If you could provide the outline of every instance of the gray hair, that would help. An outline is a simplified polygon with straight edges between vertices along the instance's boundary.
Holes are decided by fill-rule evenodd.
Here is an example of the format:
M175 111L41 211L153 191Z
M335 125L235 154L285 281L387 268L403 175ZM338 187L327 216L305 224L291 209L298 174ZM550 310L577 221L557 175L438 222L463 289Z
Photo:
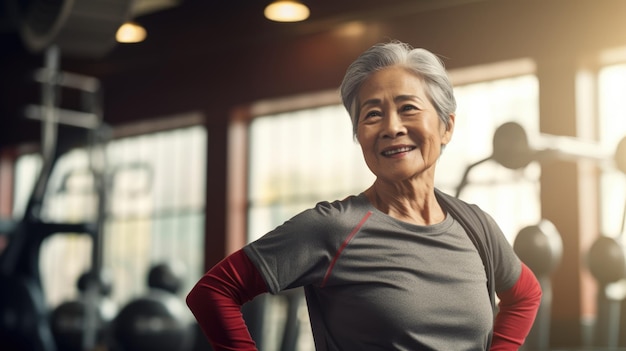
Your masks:
M453 92L453 88L441 59L426 49L418 48L413 48L408 44L397 41L386 43L380 43L373 46L360 55L348 68L340 87L340 91L343 104L350 116L353 127L353 134L356 135L358 118L360 112L357 99L359 90L362 84L372 73L394 65L399 65L405 67L422 79L425 84L425 91L444 125L448 128L450 115L456 111L456 102Z

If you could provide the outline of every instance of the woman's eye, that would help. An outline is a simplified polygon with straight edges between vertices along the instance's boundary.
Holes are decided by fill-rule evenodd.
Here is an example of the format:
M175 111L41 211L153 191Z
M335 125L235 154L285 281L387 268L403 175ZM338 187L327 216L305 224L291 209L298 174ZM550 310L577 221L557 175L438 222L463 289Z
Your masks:
M420 110L415 106L413 105L404 105L401 107L401 111Z
M365 114L364 118L368 118L372 117L379 116L381 115L379 111L370 111Z

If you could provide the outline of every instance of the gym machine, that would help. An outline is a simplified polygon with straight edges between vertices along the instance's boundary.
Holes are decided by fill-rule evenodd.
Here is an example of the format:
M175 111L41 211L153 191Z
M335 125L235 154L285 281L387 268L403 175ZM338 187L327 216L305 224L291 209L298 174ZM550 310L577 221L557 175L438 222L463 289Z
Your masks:
M59 125L78 127L88 131L93 154L91 166L98 194L104 195L105 183L102 145L106 142L108 129L102 122L99 82L93 78L59 72L61 51L64 55L95 58L103 56L115 45L115 31L128 18L132 2L124 0L90 1L56 1L34 0L25 2L16 0L10 0L6 6L19 25L19 33L27 49L36 54L44 53L45 67L35 73L33 79L41 84L42 101L40 106L28 106L25 111L27 117L42 120L41 146L42 168L26 207L23 217L4 232L8 243L0 258L0 344L4 351L56 351L56 347L51 329L39 271L39 255L42 241L49 236L65 233L84 233L93 239L93 250L91 273L88 277L84 293L92 301L99 299L102 282L97 281L102 262L101 247L102 217L91 223L48 223L41 216L42 206L50 175L58 157L72 147L59 134ZM74 113L56 108L61 86L82 90L89 113ZM95 348L97 323L95 304L89 303L85 313L82 350L90 350ZM98 211L103 211L105 204L104 196L99 196Z
M523 169L532 162L549 162L555 160L569 161L590 160L602 168L614 168L626 174L626 136L621 140L613 153L594 143L571 137L540 134L531 140L522 126L514 122L507 122L496 129L493 138L493 151L491 155L468 166L465 171L456 191L457 198L468 184L468 176L473 168L487 161L494 161L504 167L512 170ZM598 314L595 326L594 346L614 348L618 347L620 322L620 303L626 296L624 284L626 277L626 250L622 237L626 220L626 206L625 204L621 233L617 237L600 236L591 247L585 262L600 286L597 300ZM542 301L534 324L524 346L527 350L540 351L549 349L550 316L552 299L552 289L550 276L562 259L563 246L560 234L554 224L543 218L538 224L527 226L518 233L513 244L514 250L536 275L541 285L543 292Z
M186 306L177 294L181 289L184 276L185 268L181 262L162 262L152 266L147 276L148 292L144 295L133 299L123 306L111 324L110 339L110 350L115 351L189 351L193 345L196 331L193 327L195 323L191 318Z
M40 247L44 239L54 235L69 233L85 234L92 238L92 266L85 284L84 293L89 301L84 312L82 350L92 350L97 342L95 332L97 328L96 308L100 296L102 282L98 280L102 267L102 232L106 199L106 187L104 145L108 139L109 129L102 121L100 101L100 83L94 78L59 72L60 49L53 45L45 51L45 68L36 71L33 77L42 87L42 104L26 106L25 113L27 117L41 121L42 129L41 148L42 168L26 207L23 217L8 234L9 242L0 259L0 342L11 350L55 351L56 347L49 321L39 270ZM61 138L59 126L72 128L73 135L78 130L87 132L87 143L90 148L90 168L94 181L95 191L98 195L97 215L94 221L82 223L62 223L45 221L42 211L50 175L59 157L75 146L71 144L76 138ZM81 92L83 106L88 112L70 112L57 108L61 88L75 89Z

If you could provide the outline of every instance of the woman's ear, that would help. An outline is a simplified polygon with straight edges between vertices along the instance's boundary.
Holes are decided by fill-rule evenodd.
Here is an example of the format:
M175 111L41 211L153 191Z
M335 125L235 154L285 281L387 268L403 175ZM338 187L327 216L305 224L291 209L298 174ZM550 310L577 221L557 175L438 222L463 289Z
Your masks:
M447 126L445 124L444 127L447 127L446 128L442 136L442 143L443 145L447 145L450 141L452 137L454 131L455 121L455 115L456 114L452 113L449 116L449 118Z

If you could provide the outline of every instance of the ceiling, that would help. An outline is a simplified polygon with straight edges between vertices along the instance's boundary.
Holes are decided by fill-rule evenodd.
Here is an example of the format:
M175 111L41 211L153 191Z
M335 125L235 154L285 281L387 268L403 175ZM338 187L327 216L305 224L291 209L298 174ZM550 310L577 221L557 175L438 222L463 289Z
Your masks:
M263 18L263 10L270 0L137 0L132 3L128 17L143 25L148 30L148 37L145 42L137 44L119 44L96 59L113 63L118 66L122 60L127 64L145 64L147 60L166 50L181 50L183 54L199 46L214 47L221 50L254 44L261 44L266 41L276 41L295 36L309 34L325 30L333 26L355 20L364 20L395 15L409 11L422 11L476 1L478 0L386 0L383 7L379 0L313 0L303 1L311 8L311 16L307 21L299 23L276 23ZM0 65L6 62L21 61L30 56L39 59L41 52L26 49L18 28L23 25L25 14L35 4L43 4L55 3L60 6L73 0L4 0L0 8ZM88 0L94 4L101 3L106 4L106 0ZM75 55L64 55L70 59ZM114 69L111 65L107 65L109 70Z
M310 19L297 23L277 23L263 18L263 10L270 0L136 0L128 10L128 17L147 28L148 36L144 42L135 44L112 44L110 48L98 55L77 55L61 52L61 69L98 78L106 84L110 83L123 84L127 73L142 74L152 74L167 69L212 61L213 57L244 51L248 53L300 39L354 21L382 20L404 15L485 0L386 0L383 6L381 0L305 0L311 11ZM33 70L45 66L45 50L28 50L20 26L24 25L24 14L35 4L55 5L60 6L67 3L85 6L110 6L114 3L126 5L128 0L2 0L0 6L0 119L0 146L18 138L10 130L24 130L14 116L21 114L19 110L28 102L37 101L40 89L30 82L30 87L24 87L27 77Z

